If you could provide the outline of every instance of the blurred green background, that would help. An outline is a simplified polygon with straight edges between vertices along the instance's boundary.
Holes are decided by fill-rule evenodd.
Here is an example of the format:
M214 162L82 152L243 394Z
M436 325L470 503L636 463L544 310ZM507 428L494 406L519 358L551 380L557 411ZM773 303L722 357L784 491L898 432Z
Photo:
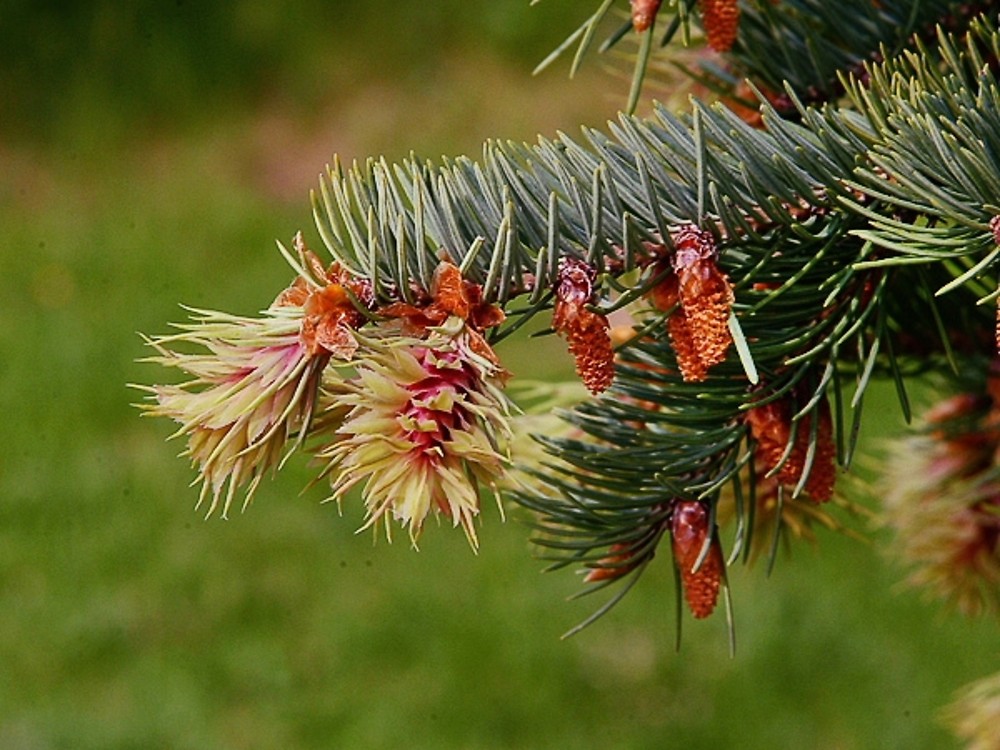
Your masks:
M762 567L732 572L739 641L736 659L729 658L723 616L687 626L682 652L674 653L672 576L665 556L611 615L567 642L558 637L599 603L563 601L579 584L571 573L541 575L523 525L486 513L479 556L471 555L461 534L430 528L419 553L355 535L360 508L324 506L302 460L262 487L250 511L224 522L193 512L192 471L165 440L171 425L140 419L126 382L155 382L165 374L135 360L144 354L137 332L158 333L183 316L178 302L250 314L266 304L290 277L272 242L303 228L313 241L308 193L333 152L346 158L477 153L485 137L529 138L605 121L623 100L626 83L595 64L569 82L564 64L534 79L529 70L592 9L583 2L369 0L363 3L282 0L85 2L7 0L0 10L0 389L4 405L0 458L0 748L775 748L943 748L952 744L934 715L960 685L990 671L981 645L997 643L991 626L946 615L895 584L900 577L875 546L824 533L817 549L801 545L766 579ZM514 346L509 366L519 375L548 376L568 371L565 357L545 343ZM887 404L884 430L900 421Z

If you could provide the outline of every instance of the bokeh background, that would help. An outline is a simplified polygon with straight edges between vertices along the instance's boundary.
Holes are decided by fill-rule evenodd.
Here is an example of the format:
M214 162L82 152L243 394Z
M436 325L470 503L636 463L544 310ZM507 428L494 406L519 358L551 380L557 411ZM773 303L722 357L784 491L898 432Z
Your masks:
M303 229L316 246L308 195L329 158L477 153L487 137L526 139L605 122L623 102L628 82L596 61L570 81L566 62L533 79L529 71L597 4L570 0L466 2L276 0L85 2L6 0L0 8L0 665L0 749L387 748L945 748L953 744L935 714L960 685L994 670L994 628L949 615L896 584L901 576L874 544L821 532L818 546L798 545L766 576L763 566L732 571L739 647L730 659L722 613L704 623L686 622L682 651L675 653L673 576L663 556L621 605L595 626L564 642L558 637L600 603L565 601L580 581L568 571L542 575L524 524L486 512L480 555L471 555L461 534L430 528L419 552L355 534L361 509L324 506L303 459L262 487L249 511L224 522L193 511L192 472L167 438L171 425L140 418L127 383L152 383L165 374L136 360L145 354L137 332L158 333L183 316L179 302L251 315L291 278L273 243ZM551 378L570 371L560 346L547 340L514 344L507 356L516 375ZM864 435L869 445L900 422L889 399L868 408L885 414Z

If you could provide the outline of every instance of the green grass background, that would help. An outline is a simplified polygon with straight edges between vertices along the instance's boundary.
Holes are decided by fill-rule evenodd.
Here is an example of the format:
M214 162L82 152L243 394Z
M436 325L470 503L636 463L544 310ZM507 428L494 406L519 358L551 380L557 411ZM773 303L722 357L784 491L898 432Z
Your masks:
M939 748L953 746L934 714L963 683L995 670L997 639L993 623L970 623L921 602L874 546L829 534L781 559L769 579L761 567L732 571L739 643L736 658L729 658L722 615L686 627L682 652L674 652L672 573L664 556L611 615L567 642L558 637L599 602L566 602L579 580L568 572L541 575L524 526L486 511L478 557L449 529L429 528L420 552L353 534L362 512L322 504L303 460L263 487L250 510L225 522L195 514L190 469L165 440L171 425L139 418L126 382L152 383L165 373L135 361L145 353L136 331L163 332L185 303L250 314L266 304L290 277L272 242L312 228L307 192L334 151L346 156L475 153L487 137L527 138L604 121L624 99L623 82L594 65L572 82L561 68L534 79L529 70L591 7L563 0L467 2L233 2L205 8L195 2L65 3L13 1L0 14L0 485L0 748L748 748ZM516 375L549 376L568 372L565 357L548 342L514 345L507 354ZM899 424L889 399L871 405L868 439Z

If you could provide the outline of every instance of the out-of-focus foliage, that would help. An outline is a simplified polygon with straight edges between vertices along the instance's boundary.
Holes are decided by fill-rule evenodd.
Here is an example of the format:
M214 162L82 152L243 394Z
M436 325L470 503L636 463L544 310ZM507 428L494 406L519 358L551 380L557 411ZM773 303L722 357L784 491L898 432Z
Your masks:
M9 0L0 11L0 98L5 103L0 132L32 137L57 135L66 129L86 126L86 118L96 116L125 130L198 122L215 111L248 106L265 96L282 95L328 100L339 92L377 80L393 79L405 88L437 64L443 50L474 47L524 66L526 74L581 11L569 3L547 3L531 8L520 2L471 3L455 0L421 3L372 0L357 2L310 0L237 0L225 3L167 0L57 2L53 0ZM343 61L364 59L363 72Z

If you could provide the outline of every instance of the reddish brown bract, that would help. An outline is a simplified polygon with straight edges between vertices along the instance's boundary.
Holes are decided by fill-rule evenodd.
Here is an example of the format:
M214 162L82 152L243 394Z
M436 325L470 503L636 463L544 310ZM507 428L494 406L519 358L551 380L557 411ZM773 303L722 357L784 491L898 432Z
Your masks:
M563 258L560 262L555 289L556 298L553 315L553 329L568 340L570 354L575 358L576 371L589 391L595 395L610 387L614 377L614 356L610 334L610 324L605 316L587 309L586 305L592 302L595 270L583 262L572 258Z
M738 0L699 0L699 5L702 16L702 23L709 47L718 52L726 52L732 47L737 37L740 13Z
M301 260L315 280L311 282L300 276L273 301L273 307L302 307L303 313L299 337L309 356L332 355L340 359L350 359L357 347L357 343L349 331L359 327L364 321L364 316L355 305L351 295L362 305L370 305L372 301L370 282L353 276L336 263L325 269L317 256L306 247L300 232L293 241ZM326 282L324 286L318 286L314 281Z
M469 335L469 343L471 350L496 365L500 365L495 353L481 332L505 321L505 314L498 305L484 301L481 286L462 277L460 269L448 260L439 262L432 280L429 301L426 297L418 304L397 301L378 310L384 316L402 319L410 332L422 334L429 328L442 325L449 318L454 316L465 321ZM500 374L501 380L505 380L510 374L503 370Z
M720 546L709 525L709 513L703 503L696 501L679 501L674 505L671 527L674 559L680 573L686 601L694 617L700 619L709 616L716 606L725 568ZM695 566L708 537L712 537L708 553L695 570Z
M472 329L480 332L503 322L506 316L497 305L484 301L481 286L462 277L459 268L449 261L442 261L436 269L431 283L430 298L415 304L399 302L388 305L379 311L383 315L404 319L411 330L421 332L429 327L440 325L451 316L455 316L467 322Z

